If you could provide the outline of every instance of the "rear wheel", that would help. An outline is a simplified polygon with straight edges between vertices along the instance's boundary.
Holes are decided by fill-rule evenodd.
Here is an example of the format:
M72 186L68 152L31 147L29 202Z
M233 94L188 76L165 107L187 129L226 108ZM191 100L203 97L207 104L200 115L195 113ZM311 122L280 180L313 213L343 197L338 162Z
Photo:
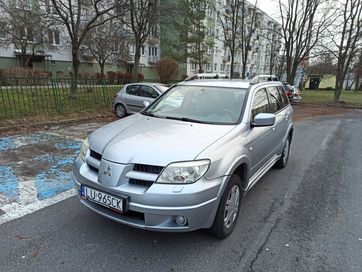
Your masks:
M127 114L125 107L121 104L117 104L115 107L115 112L117 116L118 117L120 118L124 118Z
M241 180L239 176L233 174L230 179L228 184L220 201L218 209L215 217L214 222L210 230L217 238L223 239L230 235L234 229L236 224L240 209L242 191Z
M275 167L281 169L286 167L288 162L290 150L290 137L288 136L284 147L283 152L279 160L275 163Z

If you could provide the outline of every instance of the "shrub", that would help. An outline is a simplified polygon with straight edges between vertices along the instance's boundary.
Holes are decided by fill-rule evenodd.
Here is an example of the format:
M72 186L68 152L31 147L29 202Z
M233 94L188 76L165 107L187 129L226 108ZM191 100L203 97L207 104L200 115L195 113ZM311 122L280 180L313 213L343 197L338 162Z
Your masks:
M178 66L177 62L173 59L168 57L167 57L160 59L156 64L156 68L159 76L162 83L167 83L171 80L175 78L176 75L178 70Z

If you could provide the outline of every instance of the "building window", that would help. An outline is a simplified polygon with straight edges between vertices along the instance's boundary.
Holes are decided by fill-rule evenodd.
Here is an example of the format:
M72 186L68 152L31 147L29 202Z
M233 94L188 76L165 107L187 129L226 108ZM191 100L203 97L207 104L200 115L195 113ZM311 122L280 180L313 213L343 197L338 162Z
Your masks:
M158 48L156 47L150 47L149 45L149 56L158 56Z
M34 42L36 41L31 28L28 28L24 26L24 27L20 29L20 35L22 39L28 39L26 40L30 42Z
M217 71L217 63L215 63L214 66L214 71Z
M141 53L143 57L145 54L145 48L143 45L141 48Z
M223 73L225 69L225 64L221 64L220 67L220 69Z
M5 39L6 37L6 29L5 31L6 27L6 23L4 22L0 22L0 39Z
M196 71L196 64L195 63L191 63L191 71Z
M208 46L207 50L207 54L209 54L209 56L212 52L212 50L210 46Z
M208 63L206 65L206 69L209 73L211 70L211 65L212 64Z
M133 55L135 54L135 47L133 44L130 48L130 54Z
M60 35L59 31L55 30L49 30L48 33L49 43L52 45L60 45Z
M157 27L152 27L151 30L151 35L153 36L157 36Z
M20 9L29 10L33 9L32 8L32 0L16 0L16 7Z
M47 14L52 14L56 15L57 13L57 12L51 1L52 0L48 0L46 3L46 8Z

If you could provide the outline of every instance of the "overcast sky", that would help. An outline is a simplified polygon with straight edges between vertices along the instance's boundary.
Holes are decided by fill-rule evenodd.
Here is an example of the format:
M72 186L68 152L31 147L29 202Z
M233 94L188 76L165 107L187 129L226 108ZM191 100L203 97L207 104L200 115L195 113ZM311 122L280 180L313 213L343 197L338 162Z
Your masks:
M270 16L276 20L279 21L277 17L278 17L278 0L258 0L258 8L265 12ZM254 4L255 2L255 0L249 0L250 3Z

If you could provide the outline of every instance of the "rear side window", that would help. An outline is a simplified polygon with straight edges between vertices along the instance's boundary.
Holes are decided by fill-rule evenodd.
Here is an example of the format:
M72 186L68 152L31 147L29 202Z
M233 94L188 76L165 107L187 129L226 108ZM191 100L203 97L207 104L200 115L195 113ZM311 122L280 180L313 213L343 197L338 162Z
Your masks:
M278 87L279 91L279 92L281 96L282 97L284 102L284 106L290 105L289 104L289 100L283 87L284 86L280 86Z
M274 113L280 110L285 107L285 104L284 100L279 92L279 90L277 86L271 86L266 88L269 94L269 98L270 110L271 113Z
M136 96L140 96L139 86L137 85L131 85L127 87L126 92L127 94Z
M254 120L255 116L260 113L267 113L269 112L269 108L268 99L267 93L265 89L263 89L257 91L254 97L251 114L252 116L252 120Z
M140 94L142 97L153 98L157 98L158 96L158 95L157 91L153 89L153 88L149 86L141 85L140 88Z

